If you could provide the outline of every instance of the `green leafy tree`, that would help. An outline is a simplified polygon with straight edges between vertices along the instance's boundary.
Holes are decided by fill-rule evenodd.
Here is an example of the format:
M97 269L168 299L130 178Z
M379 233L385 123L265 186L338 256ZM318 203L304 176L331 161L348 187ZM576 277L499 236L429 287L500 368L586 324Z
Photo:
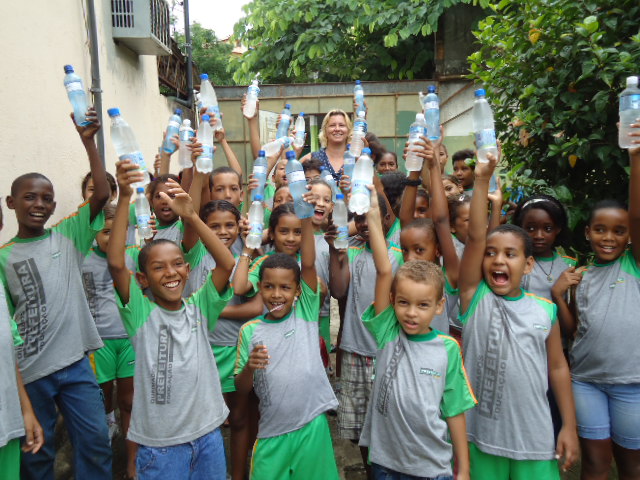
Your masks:
M528 193L541 190L553 193L568 206L572 227L581 229L593 203L599 199L614 197L624 201L627 197L628 154L617 146L618 95L624 87L625 77L637 73L640 62L640 36L639 32L640 4L637 0L531 0L527 1L503 0L491 7L495 14L481 21L476 36L480 43L480 49L470 57L472 77L485 85L496 119L496 128L502 140L505 160L512 169L506 177L513 187L524 186Z
M253 0L243 8L247 15L235 25L234 36L250 50L241 57L233 60L231 66L237 83L248 83L258 71L266 82L306 82L347 81L359 78L369 80L428 78L434 74L434 44L433 33L437 31L438 20L446 8L461 3L487 5L489 0L293 0L285 3L280 0Z
M206 28L196 22L191 25L192 59L202 73L207 73L214 85L234 85L232 75L228 72L228 68L231 57L232 45L218 40L214 31ZM183 32L176 35L176 40L180 46L184 45L185 41Z

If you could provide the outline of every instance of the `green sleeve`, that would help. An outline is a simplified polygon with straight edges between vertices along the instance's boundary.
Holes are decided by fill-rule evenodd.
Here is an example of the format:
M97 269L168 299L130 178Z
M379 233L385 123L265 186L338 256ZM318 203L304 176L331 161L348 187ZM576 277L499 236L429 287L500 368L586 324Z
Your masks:
M630 247L621 257L621 269L630 275L636 278L640 278L640 267L633 254L633 251Z
M59 233L72 240L77 250L84 256L88 253L98 232L104 228L104 212L101 211L91 222L90 216L91 214L91 207L88 201L79 207L79 209L53 226L51 230Z
M134 203L130 203L129 210L129 225L135 227L137 226L137 218L135 208L135 201Z
M440 407L442 414L444 418L452 417L460 414L474 407L477 403L463 365L462 355L458 343L452 338L441 334L440 337L443 341L447 352L448 364L446 376L445 387Z
M125 251L128 260L127 265L129 269L132 273L138 271L139 271L138 266L138 259L140 251L140 247L136 246L128 246Z
M445 281L445 286L444 284L445 289L445 293L451 295L459 295L459 289L452 287L449 281L445 267L442 267L443 272Z
M248 275L248 280L251 284L252 288L245 296L249 297L253 297L258 291L259 276L262 264L267 257L267 255L262 255L264 256L259 257L253 261L249 268Z
M546 312L548 314L551 321L551 325L555 324L557 320L557 305L553 302L545 298L539 297L533 294L527 293L527 295L532 296L537 302Z
M129 302L124 306L115 286L116 300L124 326L130 338L134 337L140 327L142 327L149 317L156 305L145 296L137 283L134 275L130 275Z
M24 344L23 340L19 334L17 325L13 319L9 319L11 331L13 339L14 346L18 346Z
M266 183L264 191L264 200L265 202L273 198L275 193L275 187L270 181Z
M395 258L397 262L398 267L404 264L404 260L401 248L400 248L395 244L391 241L390 244L389 250L391 251Z
M481 280L473 297L470 305L466 312L460 312L459 317L459 321L463 324L465 324L473 314L482 298L492 291L490 289L484 280Z
M268 228L270 220L271 214L272 214L272 210L267 207L265 207L264 210L263 220L263 224L265 227L265 229Z
M319 281L315 293L304 280L301 280L301 294L297 301L297 307L299 310L298 316L306 321L313 322L319 321L321 286Z
M207 253L207 250L201 240L198 240L194 247L186 253L184 257L186 262L188 262L191 268L192 269L198 266Z
M220 314L226 305L233 296L233 291L228 284L224 291L221 293L218 292L212 280L212 276L210 271L203 286L188 299L187 303L196 305L200 310L208 322L208 329L213 332Z
M11 247L5 245L0 252L0 280L2 283L2 288L4 288L5 298L9 313L12 317L15 313L15 306L12 299L5 273L6 265L6 260Z
M379 350L381 350L390 342L394 340L399 336L400 328L393 306L389 305L384 311L376 315L373 303L364 311L362 318L363 323L372 334L376 340Z
M241 373L248 361L251 345L252 336L260 320L256 319L243 325L240 331L238 340L235 365L234 370L234 374L237 375Z

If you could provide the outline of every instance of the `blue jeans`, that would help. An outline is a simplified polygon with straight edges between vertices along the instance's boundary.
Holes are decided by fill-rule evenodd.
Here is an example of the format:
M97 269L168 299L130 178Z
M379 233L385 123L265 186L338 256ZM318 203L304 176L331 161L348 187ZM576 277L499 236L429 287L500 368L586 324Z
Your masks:
M167 447L151 447L140 445L137 453L136 466L138 480L226 480L226 460L222 435L220 429L217 429L191 442Z
M371 468L374 480L453 480L453 476L443 475L445 476L429 477L420 477L402 473L395 471L374 463L372 463Z
M34 411L44 431L45 444L37 454L23 454L22 459L21 479L26 480L54 480L55 441L54 432L58 414L56 404L63 417L73 447L75 479L112 480L112 456L104 407L103 397L88 359L84 358L47 376L25 385L26 390L29 395Z

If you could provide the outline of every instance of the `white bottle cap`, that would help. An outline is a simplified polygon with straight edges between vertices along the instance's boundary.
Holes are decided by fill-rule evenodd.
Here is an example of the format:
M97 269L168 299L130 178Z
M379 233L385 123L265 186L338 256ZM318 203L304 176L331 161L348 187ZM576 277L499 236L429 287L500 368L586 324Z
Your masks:
M626 83L627 87L636 86L638 86L638 77L636 76L629 76L628 78L627 76Z
M416 116L415 121L424 121L425 119L424 114L420 113L417 113Z
M358 112L357 116L360 118L365 118L365 112L363 111L359 111L361 112Z
M188 119L184 119L182 125L183 123L183 127L184 126L190 127L191 125L191 121Z

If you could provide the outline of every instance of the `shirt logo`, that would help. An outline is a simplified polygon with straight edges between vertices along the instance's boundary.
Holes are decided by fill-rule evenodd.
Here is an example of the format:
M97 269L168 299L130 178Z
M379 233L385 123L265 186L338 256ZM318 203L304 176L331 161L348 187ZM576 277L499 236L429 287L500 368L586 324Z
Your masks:
M623 278L618 278L617 280L609 285L609 288L613 289L614 288L619 284L625 283Z
M544 332L548 331L548 327L544 325L540 324L533 324L533 328L539 330L546 331Z
M284 334L284 337L287 338L291 337L295 333L295 329L293 329L289 331Z
M430 368L420 368L419 374L423 375L427 375L431 376L435 378L440 378L441 374L435 370L434 370Z
M22 288L25 299L24 309L17 322L19 326L19 333L25 343L17 349L17 356L19 360L39 354L47 340L46 331L48 324L48 319L45 292L40 274L34 259L29 259L14 263L13 267L16 273L18 282Z
M60 257L61 253L59 250L58 252L54 252L52 255L52 259L56 259L56 258Z
M151 403L160 405L171 404L172 371L173 355L173 339L167 326L161 326L158 336L157 362L155 375L152 376L152 382Z

